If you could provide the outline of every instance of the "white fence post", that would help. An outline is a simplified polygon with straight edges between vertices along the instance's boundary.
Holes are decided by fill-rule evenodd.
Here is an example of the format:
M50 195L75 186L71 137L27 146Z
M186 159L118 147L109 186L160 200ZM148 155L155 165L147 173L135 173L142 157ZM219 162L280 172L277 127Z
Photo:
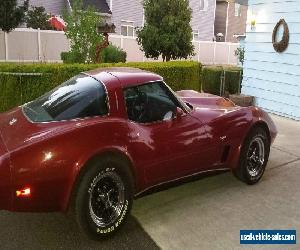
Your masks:
M124 40L123 36L121 36L121 49L123 49L123 44Z
M198 41L198 47L199 45L198 54L198 59L197 57L198 62L200 62L200 58L201 48L201 42Z
M41 31L42 30L38 29L37 36L38 53L38 60L41 61L42 61L42 57L41 54L42 56L41 47Z
M5 54L5 61L8 61L8 36L7 32L4 32L4 40Z
M230 56L231 50L231 44L228 44L228 58L227 63L230 64L230 58L231 54Z
M218 42L214 41L214 45L213 58L213 64L216 64L216 47L217 43Z

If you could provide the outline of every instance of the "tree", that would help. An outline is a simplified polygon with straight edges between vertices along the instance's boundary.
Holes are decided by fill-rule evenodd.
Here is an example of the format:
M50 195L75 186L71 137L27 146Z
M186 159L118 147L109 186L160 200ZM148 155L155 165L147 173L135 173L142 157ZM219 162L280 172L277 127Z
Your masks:
M243 66L244 63L245 49L244 47L240 47L235 50L235 54L238 58L238 59L242 66Z
M69 40L70 38L71 46L71 50L69 53L70 58L74 61L78 63L95 63L96 59L96 49L97 45L103 41L103 36L97 32L97 26L102 22L102 18L97 14L95 9L88 7L85 11L83 8L82 0L73 0L72 3L72 11L68 13L65 13L63 18L67 25L66 28L66 35Z
M25 12L27 11L28 7L28 0L24 1L24 4L21 6L17 6L17 0L1 0L0 3L0 27L3 31L8 33L20 25L24 20L25 16Z
M32 6L30 10L28 10L25 20L26 20L27 26L29 28L38 29L38 28L42 30L48 30L52 29L52 28L49 22L49 16L46 12L44 7L40 6L41 7Z
M168 61L171 59L186 58L189 56L193 55L194 47L192 43L192 29L190 24L192 13L188 0L144 0L143 4L145 12L145 26L137 30L137 39L138 43L142 48L147 58L158 58L161 54L164 61Z

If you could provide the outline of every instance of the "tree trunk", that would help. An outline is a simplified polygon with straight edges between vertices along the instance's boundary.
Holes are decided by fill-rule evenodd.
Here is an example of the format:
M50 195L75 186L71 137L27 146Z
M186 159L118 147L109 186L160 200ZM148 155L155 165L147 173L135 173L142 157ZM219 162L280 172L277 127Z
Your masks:
M171 60L171 56L170 55L162 54L163 63L164 62L169 62Z

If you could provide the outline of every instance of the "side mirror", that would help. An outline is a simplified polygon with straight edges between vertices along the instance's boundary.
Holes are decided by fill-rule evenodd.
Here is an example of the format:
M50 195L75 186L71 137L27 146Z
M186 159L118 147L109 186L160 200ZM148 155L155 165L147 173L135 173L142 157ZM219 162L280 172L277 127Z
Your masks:
M181 108L177 107L176 110L176 118L179 119L183 116L184 116L185 113Z

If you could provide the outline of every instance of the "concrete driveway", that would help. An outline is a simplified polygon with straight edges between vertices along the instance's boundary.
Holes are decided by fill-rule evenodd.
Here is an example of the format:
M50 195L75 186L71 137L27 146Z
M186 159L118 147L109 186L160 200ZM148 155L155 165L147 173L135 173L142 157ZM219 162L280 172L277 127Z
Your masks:
M134 202L133 215L129 221L116 236L103 242L96 242L88 240L79 233L75 224L60 213L43 214L35 214L0 212L0 236L1 248L6 249L156 249L275 249L299 249L299 243L295 246L280 246L276 245L266 246L240 246L239 241L239 229L297 229L299 240L300 220L300 123L279 117L273 116L279 130L278 138L272 148L270 159L266 172L261 182L257 185L249 186L238 181L229 172L203 179L144 197Z

